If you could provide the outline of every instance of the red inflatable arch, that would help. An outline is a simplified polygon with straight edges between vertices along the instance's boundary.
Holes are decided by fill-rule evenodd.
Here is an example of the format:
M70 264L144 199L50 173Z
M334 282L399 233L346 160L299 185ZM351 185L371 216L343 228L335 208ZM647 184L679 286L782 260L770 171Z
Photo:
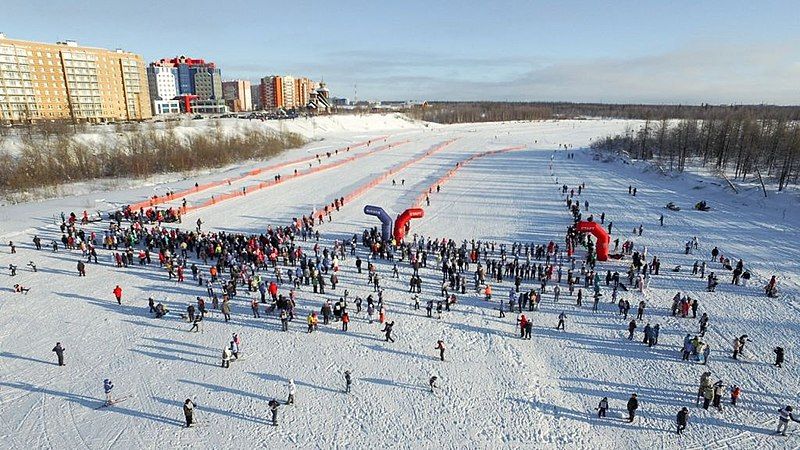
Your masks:
M597 239L596 247L597 259L600 261L607 261L610 241L610 237L607 231L599 224L595 222L582 221L577 223L575 229L579 232L587 232L592 234Z
M405 227L408 222L413 218L422 218L424 215L424 210L421 208L411 208L406 210L398 216L394 223L394 237L397 243L402 241L405 235Z

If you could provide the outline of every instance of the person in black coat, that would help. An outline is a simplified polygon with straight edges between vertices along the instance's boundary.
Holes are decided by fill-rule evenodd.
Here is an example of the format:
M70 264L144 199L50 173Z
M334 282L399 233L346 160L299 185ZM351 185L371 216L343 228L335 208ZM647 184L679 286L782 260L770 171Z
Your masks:
M638 408L639 404L638 403L637 394L633 393L627 403L627 409L629 414L628 423L633 422L635 417L635 413Z
M775 357L775 361L774 365L779 368L781 368L784 361L784 349L781 347L777 347L774 349Z
M685 407L678 412L676 422L677 420L677 434L681 434L685 430L688 423L688 409Z
M64 348L60 343L61 342L57 342L55 346L52 350L52 351L56 353L58 361L58 365L60 366L64 366L64 353L65 349Z
M278 423L278 408L280 404L276 399L272 399L268 404L269 407L271 411L272 421L272 425L277 427Z

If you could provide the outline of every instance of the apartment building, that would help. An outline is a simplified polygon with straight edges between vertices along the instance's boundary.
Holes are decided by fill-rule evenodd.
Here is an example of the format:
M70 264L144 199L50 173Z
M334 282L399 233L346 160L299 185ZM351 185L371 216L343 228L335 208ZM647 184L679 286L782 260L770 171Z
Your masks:
M202 59L189 58L185 56L179 56L174 58L165 58L150 64L148 70L149 81L151 88L159 85L159 77L168 71L175 79L177 91L173 97L153 102L154 114L161 114L168 105L171 113L175 107L180 108L180 112L217 113L227 113L223 92L221 70L212 62L207 62Z
M278 108L289 109L299 109L307 107L311 99L312 93L315 91L316 83L305 77L283 76L273 75L261 79L259 100L261 109L274 109Z
M76 122L100 122L122 120L142 120L152 117L146 71L140 55L122 51L80 46L74 40L52 44L10 39L0 32L0 122L24 122L48 120L70 120Z
M261 79L260 90L260 103L262 109L271 109L284 108L285 106L283 94L283 86L282 77L278 76L268 76Z
M223 96L229 109L234 112L251 111L253 107L251 88L251 82L247 80L234 80L222 82L222 86Z

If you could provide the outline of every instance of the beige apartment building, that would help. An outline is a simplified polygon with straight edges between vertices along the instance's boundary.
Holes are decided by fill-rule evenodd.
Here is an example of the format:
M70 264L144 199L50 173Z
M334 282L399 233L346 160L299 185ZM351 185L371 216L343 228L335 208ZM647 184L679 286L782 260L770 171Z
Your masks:
M52 44L10 39L0 32L0 122L22 122L56 120L68 120L76 122L101 122L127 120L142 120L152 117L145 66L141 56L120 50L111 50L79 46L74 40Z
M230 111L236 112L251 111L253 108L251 82L247 80L222 81L222 88L223 96Z

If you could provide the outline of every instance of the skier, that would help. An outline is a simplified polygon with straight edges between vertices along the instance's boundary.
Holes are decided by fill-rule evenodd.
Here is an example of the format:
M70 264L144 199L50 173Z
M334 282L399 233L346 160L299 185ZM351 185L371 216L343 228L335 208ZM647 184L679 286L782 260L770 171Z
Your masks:
M345 393L350 393L351 389L352 380L351 376L351 372L348 370L344 372L344 376L346 385L345 389Z
M395 342L391 335L394 324L394 321L390 322L386 322L382 331L383 332L385 333L385 341L389 342L387 341Z
M193 423L193 415L194 405L191 399L187 398L184 403L183 410L186 422L186 428L190 427Z
M278 423L278 412L279 402L275 399L273 398L268 404L269 407L271 411L272 419L272 425L277 427Z
M567 317L565 313L563 311L558 317L558 323L556 328L557 330L561 329L561 330L565 331L565 321Z
M598 414L598 418L605 418L606 416L607 411L609 408L608 401L607 397L603 397L599 403L597 408Z
M55 346L52 350L52 351L56 353L58 361L58 365L60 366L64 366L64 348L61 344L60 342L57 342Z
M445 361L444 355L445 353L445 346L442 340L438 340L437 345L435 349L439 350L440 355L440 359L441 361Z
M688 410L685 406L677 413L677 434L681 435L684 430L685 430L688 423Z
M794 417L792 413L793 409L791 406L788 405L780 410L779 411L779 421L776 433L786 436L786 432L788 427L788 421L791 420L795 422L800 422L800 421Z
M436 384L436 380L437 382L438 378L437 376L433 376L429 379L429 383L430 391L431 393L435 393L435 389L439 387Z
M105 405L107 406L112 405L113 401L111 393L114 386L112 382L108 379L105 379L103 383L103 387L106 397L106 401Z
M289 379L288 382L287 386L288 396L286 404L289 405L294 405L295 396L296 392L296 387L295 383L293 379Z
M639 406L637 396L634 392L630 398L627 403L627 410L629 414L628 420L629 424L633 422L635 417L635 413Z

